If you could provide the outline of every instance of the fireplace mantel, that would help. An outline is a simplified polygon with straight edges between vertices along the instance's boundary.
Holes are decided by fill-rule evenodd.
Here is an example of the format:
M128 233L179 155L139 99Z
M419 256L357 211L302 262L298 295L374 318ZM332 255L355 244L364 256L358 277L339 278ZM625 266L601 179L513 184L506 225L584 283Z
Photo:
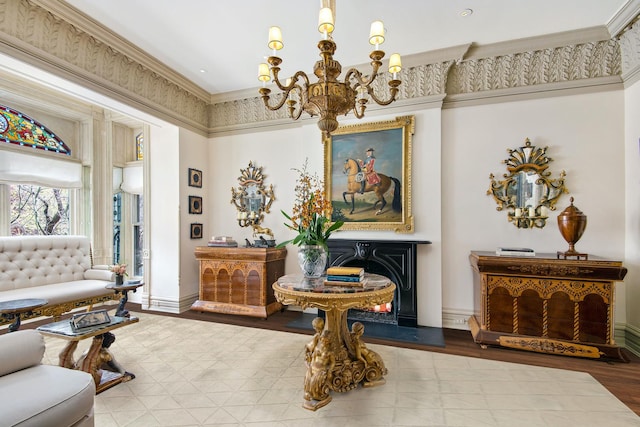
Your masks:
M358 239L329 239L327 243L329 248L329 266L355 266L362 267L368 272L380 274L387 276L397 285L394 307L393 319L388 323L394 323L400 326L417 326L417 300L416 296L417 280L417 246L423 244L431 244L431 241L419 240L380 240Z

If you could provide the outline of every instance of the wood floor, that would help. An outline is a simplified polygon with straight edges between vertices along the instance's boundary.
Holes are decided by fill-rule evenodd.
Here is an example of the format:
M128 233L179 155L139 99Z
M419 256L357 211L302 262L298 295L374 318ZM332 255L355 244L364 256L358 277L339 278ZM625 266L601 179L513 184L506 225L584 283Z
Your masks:
M630 363L610 362L563 356L550 355L493 347L483 349L473 341L470 332L450 329L444 329L445 348L412 344L400 344L396 342L370 338L366 340L372 343L398 346L477 358L572 370L589 373L614 395L640 416L640 358L627 351L623 350L630 359ZM290 311L278 312L266 319L260 319L241 316L187 311L179 315L167 314L166 315L184 318L275 330L311 334L311 329L307 332L287 327L287 324L299 316L299 312ZM144 312L137 304L128 304L129 310ZM166 314L155 311L147 311L151 314Z

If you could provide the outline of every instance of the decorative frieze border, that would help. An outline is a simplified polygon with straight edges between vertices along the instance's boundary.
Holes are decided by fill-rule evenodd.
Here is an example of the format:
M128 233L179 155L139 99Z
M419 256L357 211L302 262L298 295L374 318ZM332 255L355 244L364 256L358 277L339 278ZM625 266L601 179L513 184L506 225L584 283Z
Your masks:
M0 51L21 60L37 65L62 77L81 84L109 96L127 100L133 105L162 118L178 122L183 126L204 132L208 126L207 111L210 95L140 50L94 22L87 26L86 19L64 3L52 0L0 0ZM84 19L84 24L77 24Z
M466 61L461 61L453 67L448 80L447 94L452 95L534 86L621 75L621 57L618 43L614 40L600 41L524 52Z
M87 17L65 3L53 0L0 0L0 51L39 66L60 76L129 103L134 107L180 126L208 135L232 130L292 124L286 116L286 109L274 112L266 110L256 90L238 98L218 102L202 89L94 21L87 22ZM617 38L576 43L550 48L536 48L529 51L503 54L493 53L486 57L471 54L408 66L401 74L402 82L398 99L398 105L428 104L436 96L443 100L443 106L463 98L486 99L513 94L535 96L567 88L577 89L622 82L624 76L634 77L640 67L640 30L632 25ZM388 73L381 73L374 87L380 93L386 92ZM511 46L523 46L522 41Z
M626 84L632 84L640 79L640 22L636 21L624 30L619 37L619 43L621 48L622 56L621 64L622 68L622 77Z

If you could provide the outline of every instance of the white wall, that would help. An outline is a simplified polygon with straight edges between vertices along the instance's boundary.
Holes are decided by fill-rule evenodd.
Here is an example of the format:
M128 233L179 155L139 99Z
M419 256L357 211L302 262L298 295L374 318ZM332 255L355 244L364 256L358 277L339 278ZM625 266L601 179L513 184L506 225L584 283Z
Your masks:
M449 109L443 111L443 190L443 304L445 312L463 313L473 308L472 273L468 260L470 250L494 250L499 246L532 247L538 252L566 251L568 247L557 227L557 215L570 204L569 196L576 198L574 204L588 216L586 232L576 246L578 251L623 261L625 238L624 140L623 131L624 103L622 91L614 91ZM506 213L496 211L496 204L491 196L486 195L490 172L499 177L507 171L502 161L508 158L507 150L523 145L527 136L535 146L548 147L547 155L552 158L549 169L556 178L562 169L567 173L565 184L571 194L562 196L544 229L518 229L507 221ZM617 301L624 297L624 292L617 292Z
M453 327L466 327L463 322L474 309L472 273L467 257L472 249L494 251L497 246L528 246L541 253L552 253L569 249L557 227L556 216L569 205L569 196L575 197L575 205L588 216L588 226L576 249L597 256L624 261L625 230L624 225L624 146L623 129L624 99L622 91L604 92L446 109L433 108L412 113L416 116L416 131L413 139L412 194L415 233L407 235L390 232L362 231L341 232L335 236L341 238L403 239L430 240L434 244L420 248L418 255L418 324L429 326L442 326ZM290 129L211 138L210 171L218 177L212 180L212 233L233 235L241 244L251 231L239 228L234 220L235 210L229 203L231 186L236 186L240 171L251 159L264 168L267 184L274 183L276 198L272 213L266 217L264 226L272 228L278 242L292 237L284 226L280 208L290 212L295 174L290 167L300 167L307 156L312 169L323 175L323 148L315 124ZM507 221L506 212L498 212L493 197L486 195L490 172L499 177L507 171L502 161L508 158L507 150L523 145L527 136L535 146L548 147L552 177L557 178L562 170L567 171L566 186L570 193L562 196L544 229L519 229ZM624 285L618 285L616 319L624 321ZM298 271L294 247L289 246L286 273ZM395 116L377 116L364 118L368 121L386 120ZM341 120L344 125L358 122Z
M626 217L625 224L627 237L625 248L626 254L625 265L629 271L625 280L627 302L626 323L629 328L633 329L635 335L640 336L640 310L638 310L638 302L640 302L640 288L637 284L640 280L640 119L640 83L636 83L625 90L625 183Z
M208 170L211 175L210 206L211 234L233 236L241 246L246 238L251 239L251 229L240 228L235 220L236 210L230 203L231 196L230 187L237 187L240 170L247 167L250 160L263 167L266 185L273 184L276 199L273 203L271 213L266 216L263 225L272 229L278 242L290 239L294 236L283 224L285 220L280 211L291 213L293 202L293 191L297 173L290 168L300 168L308 157L310 170L317 172L320 177L324 177L324 149L316 123L312 121L295 128L212 138ZM335 238L372 239L430 240L434 244L420 247L418 253L418 323L422 325L441 326L441 251L440 224L441 220L440 189L440 130L441 110L437 108L416 112L416 130L413 139L413 212L415 216L415 234L399 234L388 231L344 231L334 234ZM294 273L300 271L296 260L297 248L289 245L285 273ZM361 121L340 119L342 124L349 124L392 119L401 114L369 117Z
M209 145L205 137L184 129L180 129L179 166L178 174L180 185L180 269L179 292L182 309L188 309L193 301L199 294L199 265L194 255L195 246L205 246L210 236L209 232L210 222L205 220L212 215L210 199L221 197L216 193L210 193L211 182L217 179L217 174L214 168L209 167ZM189 167L203 171L202 188L188 186L188 171ZM189 196L199 196L203 198L203 214L189 214ZM191 223L203 223L203 239L191 239L190 234Z
M151 189L149 193L145 193L145 203L149 203L151 215L146 221L145 239L148 239L150 250L149 270L145 278L149 284L149 307L143 297L143 308L147 308L162 311L177 312L179 296L179 269L181 256L180 235L180 173L179 156L180 152L179 141L179 128L168 125L163 127L151 126L149 142L146 146L145 155L149 156L151 164L148 174L151 182L144 187Z

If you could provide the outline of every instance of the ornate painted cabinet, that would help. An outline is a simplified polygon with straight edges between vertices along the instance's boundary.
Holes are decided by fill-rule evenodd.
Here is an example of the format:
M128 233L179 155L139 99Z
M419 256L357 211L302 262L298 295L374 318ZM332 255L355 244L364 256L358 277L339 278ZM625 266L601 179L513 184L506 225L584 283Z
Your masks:
M614 283L624 279L627 270L620 262L591 257L587 260L557 259L555 254L541 254L534 257L515 257L497 256L489 252L472 251L469 257L474 274L475 315L468 320L474 341L482 345L496 345L530 351L593 358L608 357L627 361L614 340Z
M276 300L271 286L280 277L284 275L285 258L287 252L285 248L278 249L274 248L204 247L196 247L195 256L200 265L199 298L192 306L191 310L242 315L266 318L271 314L283 308Z

